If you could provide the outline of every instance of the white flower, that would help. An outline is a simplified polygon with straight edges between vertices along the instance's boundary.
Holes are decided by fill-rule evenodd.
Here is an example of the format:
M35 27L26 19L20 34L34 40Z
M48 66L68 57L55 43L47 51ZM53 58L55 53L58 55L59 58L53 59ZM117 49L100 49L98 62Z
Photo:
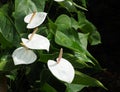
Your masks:
M35 28L42 24L44 21L47 15L47 13L45 12L35 12L30 14L26 16L25 16L24 20L27 24L28 22L27 28L30 29Z
M14 51L12 55L13 59L15 65L24 64L30 64L34 62L37 58L36 54L31 50L28 49L23 47L20 47L18 48Z
M71 63L65 59L60 56L59 57L57 60L57 62L53 60L48 60L47 64L49 69L50 69L51 73L58 79L65 82L70 83L73 81L75 73L74 69Z
M28 37L28 39L22 38L22 41L25 46L31 49L39 49L43 50L41 49L49 51L50 42L49 41L47 38L41 35L35 34L33 36L31 40L30 38L32 34L29 34Z
M55 0L53 1L60 2L65 1L63 0Z
M28 38L30 38L28 39L22 38L22 43L23 41L22 45L25 47L20 47L15 50L12 55L13 59L15 65L24 64L30 64L34 62L37 58L36 54L31 50L28 49L43 49L49 51L49 49L50 43L48 39L43 36L36 34L29 34ZM31 37L33 39L30 39Z

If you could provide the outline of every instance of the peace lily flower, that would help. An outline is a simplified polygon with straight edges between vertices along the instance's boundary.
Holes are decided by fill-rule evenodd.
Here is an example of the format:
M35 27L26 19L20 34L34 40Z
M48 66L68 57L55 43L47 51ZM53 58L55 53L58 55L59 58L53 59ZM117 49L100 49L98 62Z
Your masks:
M31 50L28 49L24 47L20 47L18 48L14 51L12 55L13 59L15 65L24 64L30 64L34 62L37 58L36 54Z
M63 58L62 57L63 50L61 48L59 56L57 59L57 62L53 60L48 60L47 64L49 69L54 76L58 79L65 82L70 83L73 81L75 73L74 69L71 63L67 60Z
M24 38L21 39L24 45L30 49L44 50L50 51L49 50L50 43L49 40L47 38L41 35L35 34L33 36L31 40L30 38L32 35L33 34L29 34L28 37L28 39Z
M27 28L30 29L35 28L42 24L44 21L47 15L47 13L45 12L34 12L30 14L29 14L26 16L25 16L24 20L27 24L28 22Z
M60 2L65 1L63 0L55 0L53 1Z
M37 58L36 54L31 50L30 49L44 50L42 49L49 51L50 42L49 41L46 37L36 34L35 33L34 31L33 33L28 35L28 39L22 38L22 40L23 44L22 42L23 47L20 47L15 50L12 55L13 59L15 65L24 64L30 64L34 62Z

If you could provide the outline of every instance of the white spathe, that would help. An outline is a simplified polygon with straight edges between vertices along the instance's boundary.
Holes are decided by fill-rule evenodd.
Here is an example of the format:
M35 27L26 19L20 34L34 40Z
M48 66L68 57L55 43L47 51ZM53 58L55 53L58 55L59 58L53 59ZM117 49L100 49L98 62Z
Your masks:
M34 62L37 58L36 54L31 50L28 49L23 47L20 47L18 48L14 51L12 55L13 59L15 65L24 64L30 64Z
M47 64L49 69L50 69L51 73L58 79L65 82L70 83L73 81L75 73L74 69L71 63L65 59L63 58L61 58L59 63L55 62L57 61L52 60L48 60Z
M60 2L65 1L63 0L55 0L53 1Z
M32 34L29 34L28 37L28 39L23 38L21 39L24 45L29 48L32 49L34 49L41 50L41 49L49 51L50 44L49 40L45 37L41 35L35 34L33 36L31 40L30 39L30 38Z
M24 21L29 24L27 26L28 29L32 29L37 27L43 23L47 15L47 13L45 12L36 12L33 18L32 17L33 15L35 13L27 14L29 15L25 16ZM30 19L32 18L32 20ZM30 22L30 20L31 20L31 21Z

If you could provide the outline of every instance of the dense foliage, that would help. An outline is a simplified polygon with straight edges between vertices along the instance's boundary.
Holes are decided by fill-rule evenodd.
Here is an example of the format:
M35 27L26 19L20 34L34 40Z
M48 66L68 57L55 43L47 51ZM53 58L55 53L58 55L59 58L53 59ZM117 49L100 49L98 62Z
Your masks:
M90 53L87 49L88 44L89 45L96 45L100 43L101 41L100 36L96 28L91 22L86 19L85 12L87 12L87 9L86 4L87 4L86 0L65 0L61 2L57 2L52 0L10 0L6 3L0 5L0 77L1 75L0 80L4 79L3 78L3 77L7 78L7 85L9 92L60 92L77 92L82 90L83 88L91 86L94 87L96 86L105 88L102 83L94 78L90 77L92 73L102 70L102 69L98 62ZM34 63L30 64L25 64L15 65L12 56L13 51L17 48L21 46L21 38L28 38L28 34L32 33L34 29L27 29L26 26L27 25L24 21L24 17L29 14L35 12L45 12L47 13L47 17L43 23L38 28L37 34L42 35L48 38L50 42L50 47L49 52L44 50L34 50L37 56L37 59ZM63 82L55 78L52 74L48 68L47 64L48 60L54 60L58 57L59 53L59 49L63 48L63 57L69 61L73 66L75 70L75 75L74 80L70 83Z

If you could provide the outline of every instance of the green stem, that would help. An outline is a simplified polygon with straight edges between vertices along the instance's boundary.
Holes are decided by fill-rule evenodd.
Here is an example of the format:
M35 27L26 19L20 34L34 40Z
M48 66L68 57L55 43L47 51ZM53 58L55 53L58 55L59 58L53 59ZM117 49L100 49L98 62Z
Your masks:
M77 3L73 3L76 7L81 9L85 11L89 11L87 9L81 6L76 4Z

